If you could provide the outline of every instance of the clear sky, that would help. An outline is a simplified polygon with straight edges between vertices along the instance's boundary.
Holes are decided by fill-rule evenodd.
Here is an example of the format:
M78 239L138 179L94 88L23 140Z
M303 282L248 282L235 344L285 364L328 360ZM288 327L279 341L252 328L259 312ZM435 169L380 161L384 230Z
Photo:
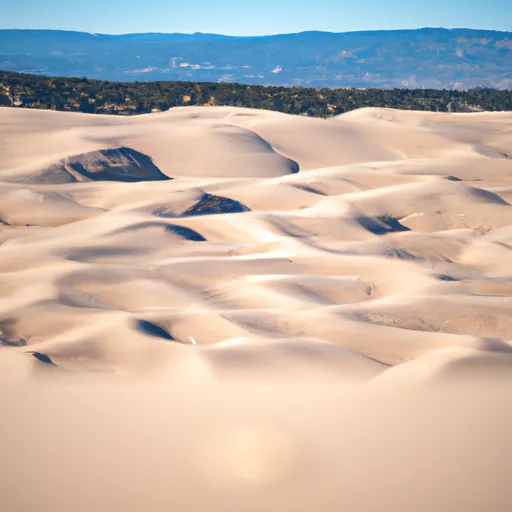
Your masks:
M0 28L49 28L114 34L134 32L209 32L238 35L253 35L297 32L307 30L341 31L431 27L452 27L480 28L512 31L512 0L301 0L80 0L0 0Z

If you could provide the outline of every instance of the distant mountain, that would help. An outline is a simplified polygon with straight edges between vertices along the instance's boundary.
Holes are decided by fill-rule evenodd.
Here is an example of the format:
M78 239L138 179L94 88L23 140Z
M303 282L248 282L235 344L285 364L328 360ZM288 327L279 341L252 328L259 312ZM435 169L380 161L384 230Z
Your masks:
M0 30L0 69L36 74L85 77L107 80L130 81L176 80L189 81L230 82L267 85L302 85L312 87L391 87L464 89L481 86L512 89L512 32L464 29L425 28L413 30L373 31L341 33L315 32L255 37L239 37L210 34L163 34L159 33L112 35L46 30Z

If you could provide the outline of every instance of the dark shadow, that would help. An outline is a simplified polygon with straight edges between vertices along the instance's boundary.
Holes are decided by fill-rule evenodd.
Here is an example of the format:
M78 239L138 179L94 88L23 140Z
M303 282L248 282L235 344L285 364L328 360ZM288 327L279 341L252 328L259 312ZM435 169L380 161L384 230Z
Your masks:
M235 200L228 198L205 193L199 201L186 210L182 215L183 217L192 216L234 213L238 213L250 211L248 207Z
M410 229L400 223L397 219L388 216L380 217L374 219L370 217L360 216L355 219L361 226L376 235L382 236L393 232L403 232L410 231Z
M325 196L327 196L327 194L314 188L314 187L302 184L293 184L293 188L294 187L298 189L318 195Z
M146 221L123 227L110 232L106 235L109 236L127 233L132 233L139 230L152 229L160 229L165 232L169 232L187 240L194 241L207 241L204 237L197 232L189 228L175 224L168 224L161 222L156 222ZM91 254L94 256L111 256L129 254L130 252L134 254L143 254L148 249L132 247L116 247L107 246L95 248L86 248L75 250L70 254L83 254L81 253Z
M158 325L151 322L145 320L137 319L136 322L136 328L140 331L147 335L158 338L163 339L170 341L175 341L175 339L163 328Z
M51 359L49 356L43 353L37 352L30 352L33 357L39 361L43 363L55 366L57 366Z
M116 149L106 149L82 154L69 157L52 167L55 170L64 170L72 174L71 170L93 181L108 181L129 182L152 181L162 181L172 179L161 172L158 167L154 164L150 157L133 149L125 147L121 147Z
M481 200L485 200L487 202L502 205L509 205L509 203L499 196L489 191L479 188L473 187L469 187L469 188L473 195Z
M455 282L460 281L460 279L444 274L437 274L433 276L435 277L441 281L451 282Z
M166 233L167 232L174 234L183 238L189 241L202 242L207 241L204 237L197 232L189 228L182 226L169 224L165 226Z

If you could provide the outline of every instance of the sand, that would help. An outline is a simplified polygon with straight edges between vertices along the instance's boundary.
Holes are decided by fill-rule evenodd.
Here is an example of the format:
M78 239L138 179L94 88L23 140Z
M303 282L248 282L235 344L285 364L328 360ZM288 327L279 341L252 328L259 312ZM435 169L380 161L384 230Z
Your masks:
M508 439L512 425L512 206L512 113L449 114L363 109L326 120L229 107L185 107L162 113L128 117L0 108L0 510L8 512L124 512L181 510L266 511L504 512L512 509L509 487L512 453Z

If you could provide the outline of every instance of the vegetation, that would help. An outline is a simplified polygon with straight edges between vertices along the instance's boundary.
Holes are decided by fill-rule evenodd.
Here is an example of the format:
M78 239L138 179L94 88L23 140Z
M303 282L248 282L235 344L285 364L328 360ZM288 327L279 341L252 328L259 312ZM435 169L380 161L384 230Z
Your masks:
M0 71L0 105L66 111L123 115L139 114L167 110L171 107L193 105L223 105L256 108L317 117L328 117L363 107L386 107L409 110L452 112L495 111L512 110L512 91L487 88L478 88L465 91L426 89L343 89L261 86L219 83L175 82L138 82L124 83L75 78L57 78Z

